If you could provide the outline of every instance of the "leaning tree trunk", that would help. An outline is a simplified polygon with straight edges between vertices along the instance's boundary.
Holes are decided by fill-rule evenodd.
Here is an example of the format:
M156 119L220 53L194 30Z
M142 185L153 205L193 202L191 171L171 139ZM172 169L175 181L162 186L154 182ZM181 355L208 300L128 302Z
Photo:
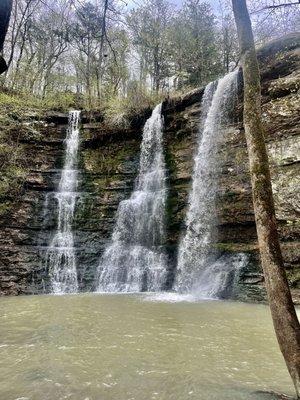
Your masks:
M6 71L7 69L7 65L2 55L3 51L4 43L5 38L9 24L10 17L12 5L12 0L1 0L0 3L0 74Z
M285 271L279 243L268 160L263 131L261 113L261 100L260 75L249 14L247 9L246 0L232 0L234 14L237 27L244 81L244 125L248 150L255 217L261 260L264 273L266 286L274 327L280 347L296 390L297 398L300 398L300 327L293 303Z

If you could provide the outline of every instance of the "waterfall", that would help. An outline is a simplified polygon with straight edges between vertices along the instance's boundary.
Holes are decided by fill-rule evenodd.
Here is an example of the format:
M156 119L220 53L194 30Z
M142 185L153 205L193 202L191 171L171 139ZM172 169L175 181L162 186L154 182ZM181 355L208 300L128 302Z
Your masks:
M72 225L77 195L76 191L77 185L77 160L79 144L79 127L80 111L71 111L69 114L69 123L65 142L66 146L65 159L64 166L62 170L57 192L54 195L58 205L57 230L49 245L46 255L46 265L49 272L52 292L56 294L77 292L78 288L75 251L74 246L74 241L72 229Z
M140 160L139 171L134 190L130 198L121 202L118 207L116 223L113 232L111 242L102 255L98 269L97 291L102 292L157 291L161 289L165 281L166 273L166 256L162 249L165 239L165 228L164 224L166 196L166 176L162 142L163 126L163 119L161 113L161 103L154 110L144 127Z
M237 90L237 72L232 72L217 82L217 87L212 82L206 86L202 102L202 119L200 126L198 150L195 158L191 192L189 196L189 204L186 219L186 232L179 245L177 272L175 290L182 292L193 291L200 293L202 297L216 297L218 293L218 288L226 278L225 276L231 272L228 264L226 270L215 263L213 244L216 238L216 227L217 223L215 203L218 185L218 150L222 136L221 127L228 123L230 106Z

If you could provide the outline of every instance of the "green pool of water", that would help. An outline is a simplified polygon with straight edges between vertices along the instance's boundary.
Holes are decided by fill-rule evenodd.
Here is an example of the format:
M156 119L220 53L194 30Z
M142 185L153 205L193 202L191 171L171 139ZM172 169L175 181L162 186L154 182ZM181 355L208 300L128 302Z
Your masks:
M90 295L67 296L37 296L0 299L0 400L60 400L64 399L79 400L228 400L261 399L260 395L252 393L258 390L271 390L293 394L292 385L274 335L269 311L266 306L228 302L211 301L193 302L176 295Z

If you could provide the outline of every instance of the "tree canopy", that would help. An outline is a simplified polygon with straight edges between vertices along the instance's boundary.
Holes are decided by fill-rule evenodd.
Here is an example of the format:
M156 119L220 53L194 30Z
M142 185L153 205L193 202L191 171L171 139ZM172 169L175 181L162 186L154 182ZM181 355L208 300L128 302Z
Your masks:
M9 69L1 83L8 88L44 98L52 93L62 93L80 96L89 108L114 98L127 98L134 88L141 93L158 94L201 86L227 72L238 63L237 41L230 1L223 1L213 10L209 2L197 0L185 0L181 7L175 7L171 0L146 0L141 3L133 2L129 8L126 2L115 0L19 0L13 2L10 25L5 44L4 53ZM249 1L257 45L263 43L274 37L297 29L300 19L300 11L298 6L278 7L280 2L265 0L259 2Z

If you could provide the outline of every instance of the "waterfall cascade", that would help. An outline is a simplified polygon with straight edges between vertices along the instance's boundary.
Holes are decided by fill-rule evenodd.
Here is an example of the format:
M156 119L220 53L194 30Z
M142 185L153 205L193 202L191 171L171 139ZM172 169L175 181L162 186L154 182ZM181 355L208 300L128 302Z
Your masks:
M77 176L78 172L76 168L79 144L79 129L80 111L71 111L69 114L69 123L66 140L66 153L64 166L62 170L57 192L54 195L58 205L57 231L51 241L46 254L46 264L50 277L52 292L56 294L77 292L78 288L76 263L72 225L77 194L76 192L77 184Z
M218 174L217 155L222 136L221 127L229 121L229 110L237 91L237 71L227 75L218 81L217 85L210 83L206 87L202 102L202 120L200 127L198 148L195 160L191 191L189 197L189 206L186 218L186 232L179 245L177 273L175 285L175 290L182 292L196 292L203 297L217 297L219 291L224 289L224 282L228 280L233 268L237 268L235 263L224 265L216 262L213 248L213 244L216 237L216 209L215 205L217 192Z
M121 202L118 207L116 224L112 236L111 242L102 255L98 269L98 284L97 291L102 292L157 291L162 289L166 275L166 257L162 249L165 239L165 229L164 224L165 214L166 188L165 184L166 176L162 144L163 120L161 113L162 106L158 105L144 126L138 177L136 181L135 189L130 198Z

